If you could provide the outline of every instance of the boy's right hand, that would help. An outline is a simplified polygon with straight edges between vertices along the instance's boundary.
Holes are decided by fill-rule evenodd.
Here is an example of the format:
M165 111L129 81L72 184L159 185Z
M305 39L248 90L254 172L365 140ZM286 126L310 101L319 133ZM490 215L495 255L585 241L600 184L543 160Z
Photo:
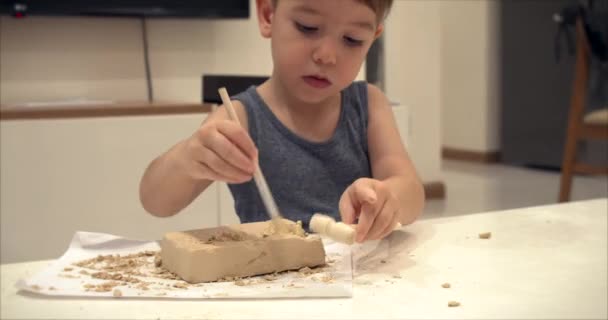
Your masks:
M218 180L230 183L244 183L251 179L257 165L258 151L246 130L237 123L229 120L221 120L205 122L192 136L185 140L177 154L177 164L186 174L194 179Z

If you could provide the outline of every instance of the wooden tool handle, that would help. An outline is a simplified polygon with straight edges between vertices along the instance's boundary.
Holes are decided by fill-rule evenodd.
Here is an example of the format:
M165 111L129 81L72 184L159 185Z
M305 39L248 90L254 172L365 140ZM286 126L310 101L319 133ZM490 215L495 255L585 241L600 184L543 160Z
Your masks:
M310 222L310 226L311 230L317 233L325 235L334 240L338 242L349 244L353 244L355 236L355 230L352 226L345 224L341 222L337 222L332 218L326 215L317 213L312 216Z
M258 163L255 169L253 177L263 202L270 217L274 220L280 219L281 215L275 202L271 192L268 186L265 178ZM219 89L219 93L224 106L226 107L229 116L231 120L237 122L240 126L240 122L232 104L226 88L223 87Z
M332 217L319 213L315 213L311 218L309 226L312 231L320 234L325 235L335 241L348 244L353 244L355 241L355 237L356 231L354 225L349 225L342 222L336 222ZM401 223L396 223L395 230L402 227Z

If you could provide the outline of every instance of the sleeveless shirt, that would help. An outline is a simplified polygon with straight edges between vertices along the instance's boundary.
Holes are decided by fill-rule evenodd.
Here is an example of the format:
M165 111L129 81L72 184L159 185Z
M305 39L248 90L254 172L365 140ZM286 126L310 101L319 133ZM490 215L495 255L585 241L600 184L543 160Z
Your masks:
M368 109L367 82L357 81L341 91L341 109L337 126L331 138L323 142L313 142L300 137L284 125L273 113L253 86L231 98L239 101L244 105L247 115L249 133L259 152L259 164L281 214L286 218L294 221L301 220L304 228L308 231L310 219L314 213L320 212L340 220L338 204L344 190L357 179L363 177L371 177L367 140ZM269 218L254 181L253 180L240 184L228 184L234 199L236 212L242 223L268 220Z

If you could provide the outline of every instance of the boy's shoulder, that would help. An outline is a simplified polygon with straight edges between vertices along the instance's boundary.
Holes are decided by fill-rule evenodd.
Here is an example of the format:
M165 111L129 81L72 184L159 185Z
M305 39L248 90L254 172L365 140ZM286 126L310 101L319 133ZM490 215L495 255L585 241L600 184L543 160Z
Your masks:
M382 90L375 85L364 80L358 80L354 81L346 88L344 90L356 95L367 98L368 104L377 101L382 100L386 100L386 97Z

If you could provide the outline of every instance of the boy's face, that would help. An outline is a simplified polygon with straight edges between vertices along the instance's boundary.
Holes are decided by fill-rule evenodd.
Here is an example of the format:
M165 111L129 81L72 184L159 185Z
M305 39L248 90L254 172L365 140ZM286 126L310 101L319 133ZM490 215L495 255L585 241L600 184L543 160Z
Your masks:
M271 0L258 0L258 16L260 20L260 29L263 36L272 39L272 51L274 66L274 74L279 77L282 85L290 89L290 94L306 103L314 103L322 101L336 94L351 83L355 78L373 41L382 32L382 26L378 25L376 15L372 9L355 0L279 0L276 8L272 8Z

